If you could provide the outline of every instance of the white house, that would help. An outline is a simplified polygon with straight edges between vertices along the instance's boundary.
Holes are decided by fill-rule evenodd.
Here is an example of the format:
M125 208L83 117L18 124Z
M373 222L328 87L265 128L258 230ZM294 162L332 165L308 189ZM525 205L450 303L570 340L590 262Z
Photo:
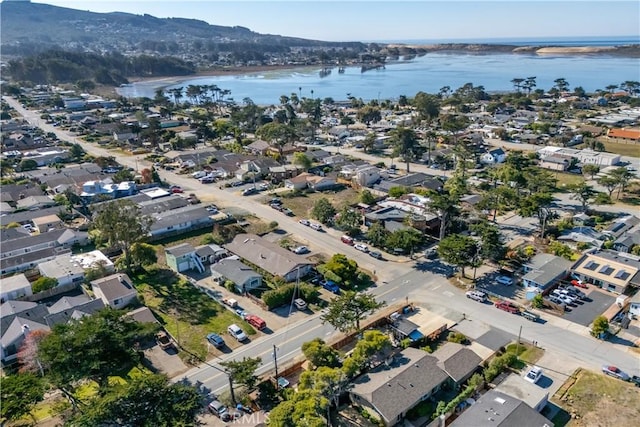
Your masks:
M38 268L42 276L58 279L58 286L66 285L74 283L81 283L84 279L84 270L80 264L72 259L72 254L66 254L60 255L49 261L43 262L38 264Z
M32 289L30 283L24 274L18 274L13 276L4 278L0 281L0 301L3 302L10 300L16 300L32 294Z
M506 159L506 154L502 148L497 148L484 153L481 157L480 162L487 164L496 164L503 163Z

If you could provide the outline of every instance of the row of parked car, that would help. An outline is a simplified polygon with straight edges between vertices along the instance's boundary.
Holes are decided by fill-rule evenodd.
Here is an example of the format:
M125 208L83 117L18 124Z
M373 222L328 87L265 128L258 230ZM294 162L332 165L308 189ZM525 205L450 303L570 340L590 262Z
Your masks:
M564 310L568 306L575 306L579 303L584 302L587 298L586 294L578 289L572 286L564 285L560 285L559 287L553 290L547 295L547 299L551 302L563 308Z

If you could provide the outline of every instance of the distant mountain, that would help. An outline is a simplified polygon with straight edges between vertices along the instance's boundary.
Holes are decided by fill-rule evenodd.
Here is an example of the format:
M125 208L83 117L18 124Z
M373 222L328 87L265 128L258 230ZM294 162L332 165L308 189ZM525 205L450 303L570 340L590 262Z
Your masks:
M176 18L157 18L150 15L137 15L126 13L97 13L23 1L5 1L0 4L0 30L2 55L28 55L52 48L71 50L91 51L96 53L117 52L125 54L134 53L155 53L163 55L216 54L241 49L245 52L255 50L258 56L274 52L288 52L297 48L305 49L327 48L363 51L366 45L358 42L339 43L272 35L259 34L243 27L229 27L209 24L201 20Z

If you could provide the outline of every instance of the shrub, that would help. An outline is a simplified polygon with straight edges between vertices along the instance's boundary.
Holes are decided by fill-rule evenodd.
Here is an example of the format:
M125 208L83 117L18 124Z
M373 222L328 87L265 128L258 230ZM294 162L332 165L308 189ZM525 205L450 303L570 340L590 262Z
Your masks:
M270 310L283 305L288 304L292 301L296 288L296 284L292 283L281 286L276 289L268 291L263 293L262 298L263 302L267 305ZM314 303L318 301L319 292L312 286L304 284L301 284L298 289L299 295L308 303Z
M49 277L43 276L32 283L32 289L34 293L41 292L52 288L58 285L58 279Z
M532 299L531 303L534 308L542 308L544 305L544 300L542 294L538 294Z
M453 332L447 335L447 341L462 344L467 344L469 341L467 337L463 334L459 332Z

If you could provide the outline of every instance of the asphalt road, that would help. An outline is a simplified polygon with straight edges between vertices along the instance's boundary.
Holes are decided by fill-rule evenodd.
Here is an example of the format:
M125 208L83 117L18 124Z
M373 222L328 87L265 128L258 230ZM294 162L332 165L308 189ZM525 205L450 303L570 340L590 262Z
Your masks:
M635 374L640 373L640 358L625 347L596 340L586 335L583 327L561 320L549 318L546 323L537 324L486 305L476 303L463 297L462 291L449 285L444 277L430 272L416 270L413 263L379 261L340 242L338 233L332 230L325 233L312 232L309 228L298 223L298 218L288 217L259 202L258 197L243 197L232 191L222 190L213 184L201 184L192 178L161 170L161 177L184 188L186 192L195 192L202 200L214 199L222 205L235 206L246 210L268 221L276 220L282 228L308 242L312 249L330 254L340 252L355 260L363 267L377 272L380 281L373 291L381 299L390 303L403 300L408 296L411 301L423 302L436 311L449 311L452 315L465 313L467 321L482 322L516 336L522 327L522 338L538 341L540 346L562 353L566 357L579 362L583 366L597 370L603 364L615 364L625 371ZM277 346L278 361L282 365L300 353L300 344L316 337L329 338L336 332L328 325L321 325L320 314L316 313L286 329L258 339L220 359L215 359L192 369L175 381L185 377L193 382L200 381L213 391L223 390L228 386L226 375L220 371L217 362L224 360L260 356L264 361L258 371L258 375L273 370L273 345ZM114 156L113 152L82 141L73 135L42 122L37 112L24 110L16 100L4 98L7 102L25 117L32 124L40 127L47 132L54 132L60 139L81 145L88 153L98 156ZM140 156L118 156L118 161L123 165L140 168L145 162ZM412 165L412 169L421 171L425 169L438 174L443 172L428 169L423 165Z

